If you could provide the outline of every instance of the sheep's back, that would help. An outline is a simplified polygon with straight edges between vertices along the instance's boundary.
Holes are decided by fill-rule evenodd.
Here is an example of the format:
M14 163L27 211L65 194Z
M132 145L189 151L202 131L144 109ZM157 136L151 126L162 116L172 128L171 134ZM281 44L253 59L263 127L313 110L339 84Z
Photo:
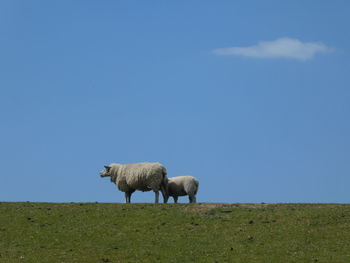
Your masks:
M162 182L164 175L165 168L159 163L137 163L133 164L127 164L122 166L120 173L125 176L125 180L128 186L136 190L145 191L155 190L159 190L161 182Z

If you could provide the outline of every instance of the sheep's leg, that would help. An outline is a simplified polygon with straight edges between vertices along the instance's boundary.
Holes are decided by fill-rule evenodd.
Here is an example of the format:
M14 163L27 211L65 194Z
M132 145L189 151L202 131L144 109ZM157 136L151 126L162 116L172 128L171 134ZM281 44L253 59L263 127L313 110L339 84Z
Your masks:
M162 185L159 187L161 188L161 192L163 197L163 202L166 203L167 203L168 199L169 198L166 190L164 186Z
M167 203L168 202L168 198L170 197L167 196L163 196L164 203Z
M129 196L129 203L131 203L131 198L132 194L136 191L135 190L131 190Z
M194 196L189 196L189 202L192 203L196 203L196 197Z
M129 192L125 192L126 203L131 203L131 196L133 192L131 191Z
M174 202L175 203L179 202L178 201L178 196L173 196Z
M155 193L155 203L159 203L159 191L154 191Z
M131 203L131 196L133 192L129 192L129 203Z
M128 203L130 201L128 200L129 198L128 192L125 192L125 199L126 201L124 202Z

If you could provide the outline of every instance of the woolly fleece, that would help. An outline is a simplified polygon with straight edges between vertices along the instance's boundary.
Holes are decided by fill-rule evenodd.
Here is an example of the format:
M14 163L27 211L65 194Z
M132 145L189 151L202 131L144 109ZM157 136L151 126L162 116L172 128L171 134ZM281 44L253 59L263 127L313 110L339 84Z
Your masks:
M180 176L176 177L168 178L168 192L169 196L186 196L184 195L194 196L196 195L199 187L199 182L195 177L191 176Z
M162 182L167 180L166 174L167 174L165 167L159 163L151 163L146 162L142 163L124 164L120 164L114 163L110 164L111 170L110 168L111 181L115 183L119 190L123 192L127 192L136 190L145 191L159 191Z

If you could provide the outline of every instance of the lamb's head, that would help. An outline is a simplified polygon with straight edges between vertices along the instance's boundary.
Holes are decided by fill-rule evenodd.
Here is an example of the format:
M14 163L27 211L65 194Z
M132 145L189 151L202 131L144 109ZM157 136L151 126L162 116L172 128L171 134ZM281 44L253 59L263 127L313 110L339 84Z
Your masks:
M111 176L111 166L109 166L105 165L104 168L105 169L100 172L100 177L106 177Z

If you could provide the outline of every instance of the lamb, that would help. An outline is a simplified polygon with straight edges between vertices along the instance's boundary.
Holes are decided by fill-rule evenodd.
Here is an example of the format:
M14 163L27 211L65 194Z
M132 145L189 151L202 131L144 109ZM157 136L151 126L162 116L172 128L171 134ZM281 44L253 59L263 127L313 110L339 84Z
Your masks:
M189 202L192 203L196 203L196 196L199 186L199 182L195 177L191 176L180 176L176 177L168 178L168 197L171 196L173 197L175 203L177 203L178 197L179 196L183 196L188 195L189 197Z
M159 163L142 162L144 163L123 164L113 163L109 165L106 165L104 170L100 172L100 177L110 177L111 182L115 183L118 189L125 193L126 203L130 203L132 193L137 190L142 191L149 191L153 190L155 193L155 203L159 203L159 189L163 196L164 203L166 203L168 198L167 189L167 172L165 167Z

